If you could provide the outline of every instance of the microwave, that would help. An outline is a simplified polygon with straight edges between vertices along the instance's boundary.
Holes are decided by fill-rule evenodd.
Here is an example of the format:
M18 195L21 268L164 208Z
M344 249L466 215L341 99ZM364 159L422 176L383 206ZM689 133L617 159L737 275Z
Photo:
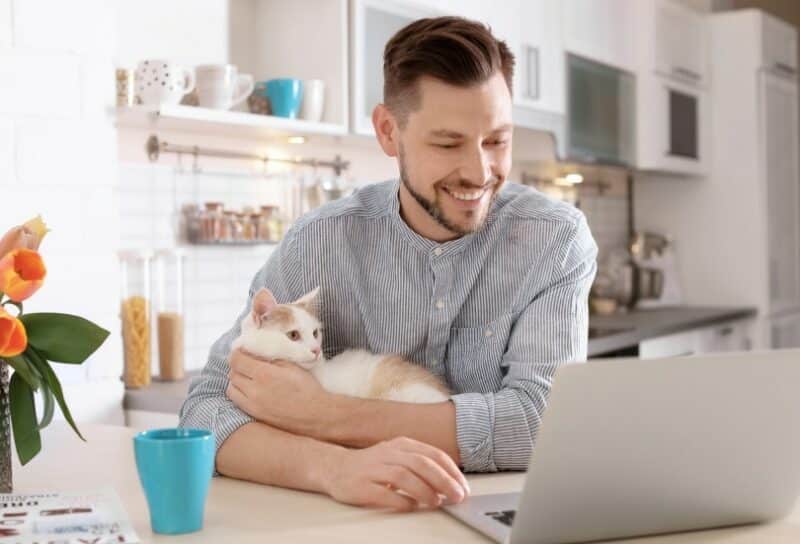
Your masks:
M687 77L681 78L655 73L640 75L638 83L637 105L638 119L637 169L698 176L706 174L709 162L708 157L707 122L708 91Z
M635 160L636 124L635 78L631 73L575 55L567 54L567 142L566 149L567 159L577 162L632 166Z

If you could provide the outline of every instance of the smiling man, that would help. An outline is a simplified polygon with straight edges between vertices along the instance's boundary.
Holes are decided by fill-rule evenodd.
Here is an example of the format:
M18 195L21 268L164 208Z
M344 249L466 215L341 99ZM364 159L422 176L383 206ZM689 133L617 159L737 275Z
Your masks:
M384 50L384 102L373 111L373 123L383 152L397 158L401 178L364 187L352 196L316 209L298 220L251 283L250 300L261 286L271 289L280 303L292 302L319 285L326 357L350 348L364 348L376 353L399 353L444 379L454 393L446 403L417 404L361 399L326 393L306 370L282 361L264 362L238 352L228 353L250 303L229 332L216 341L201 376L194 380L181 412L181 425L212 429L217 439L217 472L236 478L326 493L343 502L405 510L460 500L470 492L461 471L525 470L557 366L586 358L588 318L587 296L596 271L596 246L581 211L523 186L505 182L511 165L513 55L483 25L457 17L418 20L396 33Z

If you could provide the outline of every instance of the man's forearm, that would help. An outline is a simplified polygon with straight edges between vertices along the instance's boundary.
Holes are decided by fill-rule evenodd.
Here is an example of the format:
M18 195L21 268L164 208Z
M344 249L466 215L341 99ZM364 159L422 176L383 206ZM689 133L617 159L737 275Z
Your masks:
M319 441L309 437L295 435L259 422L253 422L241 426L228 437L218 450L216 460L217 471L226 476L259 483L317 492L325 492L324 479L329 462L343 447Z
M323 416L310 434L319 439L351 447L367 447L382 441L397 437L404 436L430 444L446 452L460 466L460 456L456 436L456 416L454 404L449 401L434 403L411 403L357 398L341 395L332 395Z

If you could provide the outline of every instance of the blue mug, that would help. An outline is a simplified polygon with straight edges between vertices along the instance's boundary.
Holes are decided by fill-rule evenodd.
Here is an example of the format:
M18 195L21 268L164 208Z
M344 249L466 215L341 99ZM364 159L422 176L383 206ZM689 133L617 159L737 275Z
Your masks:
M298 116L301 106L303 94L303 80L287 78L275 79L266 81L266 95L269 100L272 115L290 118L295 118Z
M194 532L202 529L205 504L214 468L215 448L214 436L210 431L198 429L171 428L151 430L139 433L134 438L134 451L138 473L149 507L153 533L168 534L177 534Z

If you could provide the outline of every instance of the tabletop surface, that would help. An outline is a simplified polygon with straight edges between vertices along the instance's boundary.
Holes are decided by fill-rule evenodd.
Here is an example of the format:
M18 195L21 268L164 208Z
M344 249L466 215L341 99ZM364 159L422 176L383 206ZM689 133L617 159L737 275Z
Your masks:
M42 452L23 468L14 457L14 493L25 493L63 491L89 491L111 486L121 498L137 532L143 542L202 543L234 542L241 544L280 540L287 542L374 542L378 536L381 542L490 542L486 538L441 511L397 514L346 506L322 495L256 484L225 478L215 478L212 482L207 503L204 529L198 533L175 536L154 535L150 529L146 502L140 486L133 456L132 438L136 431L130 428L86 423L79 428L88 441L83 443L63 422L55 422L42 433ZM797 509L787 518L771 523L715 530L624 540L625 544L713 543L800 543L800 503ZM469 481L473 494L520 491L524 473L469 475Z

